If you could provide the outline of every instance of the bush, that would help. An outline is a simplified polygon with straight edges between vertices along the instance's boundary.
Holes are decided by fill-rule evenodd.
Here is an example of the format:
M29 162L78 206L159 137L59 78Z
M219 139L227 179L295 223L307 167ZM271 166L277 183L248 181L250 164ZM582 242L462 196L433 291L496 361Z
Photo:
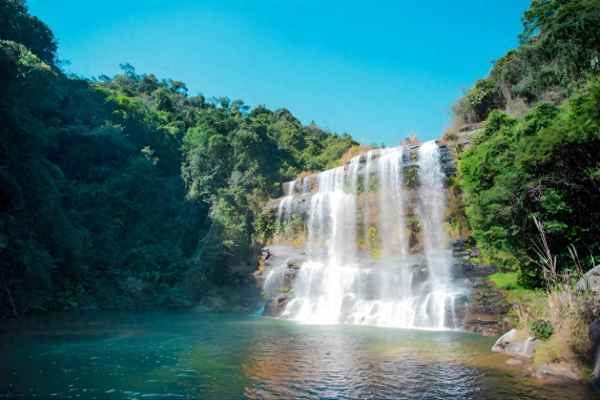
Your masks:
M483 130L474 137L472 146L461 154L459 162L459 185L463 189L469 223L485 261L520 271L519 283L528 287L539 287L544 285L534 243L530 238L538 236L533 217L543 220L549 244L564 268L569 268L570 262L568 247L572 244L580 254L591 255L583 261L584 269L593 266L593 255L600 253L600 243L596 240L600 233L600 212L596 206L600 201L596 171L600 168L600 161L597 156L600 149L600 77L595 77L560 108L543 102L521 118L516 119L497 111L490 113Z
M521 114L524 108L542 101L558 104L584 84L589 75L600 72L600 2L587 0L572 0L564 1L552 0L542 1L534 0L523 16L524 27L520 39L520 46L496 61L489 76L477 82L455 105L454 112L457 123L470 123L483 121L495 109L502 109L513 114Z
M465 96L458 101L453 108L454 113L458 120L463 123L475 123L485 120L490 113L496 109L502 109L505 105L505 100L495 80L488 78L477 81L474 87L467 92Z
M530 332L538 339L545 341L549 339L553 335L554 331L553 324L549 321L539 319L541 320L536 320L532 322L529 328Z

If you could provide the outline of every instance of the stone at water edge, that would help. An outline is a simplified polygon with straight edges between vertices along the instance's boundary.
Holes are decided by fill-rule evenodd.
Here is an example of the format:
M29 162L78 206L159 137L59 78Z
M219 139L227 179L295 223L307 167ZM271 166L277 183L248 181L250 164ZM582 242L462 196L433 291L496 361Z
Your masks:
M519 338L518 332L516 329L512 329L501 336L491 348L491 352L498 352L521 357L529 358L533 358L535 347L538 341L534 337L529 337L524 340Z
M599 265L586 272L582 278L577 282L576 287L578 291L586 291L588 290L595 294L600 295L600 265Z

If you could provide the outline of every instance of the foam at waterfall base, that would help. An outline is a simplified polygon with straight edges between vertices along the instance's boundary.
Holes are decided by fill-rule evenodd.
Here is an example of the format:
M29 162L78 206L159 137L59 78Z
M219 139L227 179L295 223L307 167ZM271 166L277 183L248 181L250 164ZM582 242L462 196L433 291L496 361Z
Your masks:
M458 328L454 312L454 302L464 293L453 286L432 284L426 277L419 279L417 268L411 272L409 266L380 262L366 266L358 264L344 265L326 265L320 262L309 261L302 265L295 286L302 294L292 299L281 317L304 324L323 325L346 324L411 329L440 330L454 330ZM409 281L409 285L402 284Z

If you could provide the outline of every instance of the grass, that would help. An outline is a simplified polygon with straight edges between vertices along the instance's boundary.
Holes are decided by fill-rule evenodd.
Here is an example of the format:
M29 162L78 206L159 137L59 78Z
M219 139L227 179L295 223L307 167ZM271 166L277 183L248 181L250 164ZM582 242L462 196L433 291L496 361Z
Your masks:
M534 290L526 288L518 283L518 272L498 272L487 277L504 295L508 303L514 305L513 309L509 313L508 317L514 325L520 329L527 330L530 320L544 318L547 313L547 293L541 290Z
M522 289L527 290L523 288L518 284L518 273L514 272L498 272L489 276L490 281L494 283L498 289L505 290L517 290Z
M545 292L541 290L528 289L519 284L518 279L518 272L498 272L489 276L489 280L494 283L496 287L504 293L508 302L512 304L534 304L546 300L547 296Z

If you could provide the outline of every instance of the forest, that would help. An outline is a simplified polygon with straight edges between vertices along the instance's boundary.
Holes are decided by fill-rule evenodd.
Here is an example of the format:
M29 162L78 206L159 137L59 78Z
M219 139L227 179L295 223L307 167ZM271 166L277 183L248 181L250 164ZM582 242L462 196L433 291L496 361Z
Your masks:
M528 289L546 286L543 269L540 265L537 221L542 223L549 247L555 256L562 272L575 272L578 264L584 271L594 266L600 254L600 213L597 206L600 202L600 28L600 2L592 0L534 0L523 16L524 29L520 36L520 45L495 62L488 76L476 82L454 106L454 128L446 132L445 139L456 144L467 131L472 132L469 146L459 156L460 175L457 184L464 193L464 204L470 232L482 253L483 261L503 267L505 271L517 271L519 283Z
M50 28L29 13L23 0L1 0L0 5L0 247L0 316L12 317L44 311L187 308L200 303L212 308L253 308L259 293L249 280L256 267L260 241L273 228L260 212L266 199L280 195L279 182L295 178L299 173L332 167L349 148L357 144L348 134L334 134L313 124L304 125L286 109L271 110L261 105L250 107L241 101L190 94L184 82L159 78L150 73L137 73L133 66L123 63L120 74L87 79L65 73L56 55L57 43Z
M304 125L285 108L273 111L261 105L251 107L242 101L191 94L183 82L136 71L132 65L122 63L119 75L84 78L65 73L57 56L57 44L51 29L29 12L24 1L0 1L0 65L2 88L0 95L1 131L0 156L0 315L13 316L49 310L182 308L202 303L212 307L251 307L259 294L250 282L259 254L260 242L272 235L273 225L260 211L267 199L280 196L280 182L292 179L305 171L318 171L337 165L358 146L350 135L330 133L314 124ZM487 262L518 273L520 285L530 288L544 286L543 271L538 262L535 220L543 221L549 243L565 270L573 268L573 253L588 270L598 257L600 177L600 3L593 0L534 0L524 15L519 45L494 63L488 76L476 82L454 106L454 126L443 135L446 142L459 142L465 131L476 127L467 147L458 149L459 175L454 185L463 192L464 224Z

